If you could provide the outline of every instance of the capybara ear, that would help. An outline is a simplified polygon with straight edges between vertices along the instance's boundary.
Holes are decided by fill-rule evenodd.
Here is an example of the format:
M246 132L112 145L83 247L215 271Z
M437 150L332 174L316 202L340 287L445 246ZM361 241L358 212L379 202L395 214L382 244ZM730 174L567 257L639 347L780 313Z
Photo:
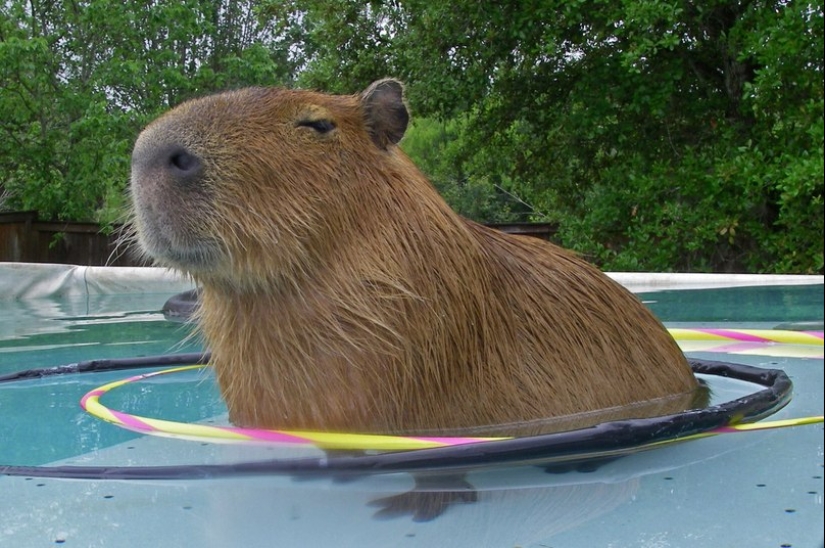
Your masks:
M390 144L396 144L402 139L409 121L409 115L403 99L403 86L399 81L392 79L384 79L372 83L361 95L361 102L363 106L367 128L373 140L379 148L384 149Z

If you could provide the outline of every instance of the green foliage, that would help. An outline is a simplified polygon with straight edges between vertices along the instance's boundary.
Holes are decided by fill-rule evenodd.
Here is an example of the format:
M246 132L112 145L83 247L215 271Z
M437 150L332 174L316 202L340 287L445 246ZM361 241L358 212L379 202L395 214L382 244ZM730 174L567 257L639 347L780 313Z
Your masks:
M292 83L342 93L358 92L378 77L395 76L405 80L415 121L402 145L457 211L480 221L536 220L557 222L561 241L607 269L673 271L823 272L823 11L821 3L782 0L687 2L676 0L537 0L521 2L393 0L270 0L237 2L100 0L70 3L11 0L0 6L0 185L9 206L39 210L44 217L112 219L128 175L128 151L139 127L158 112L195 94L238 85Z
M132 144L141 127L161 111L192 96L219 89L251 84L283 83L291 72L286 51L273 40L272 27L259 23L251 2L155 1L90 0L70 3L14 0L0 5L0 192L6 208L35 210L45 219L114 221L121 212Z
M524 220L531 215L531 207L502 190L502 173L492 173L486 177L467 177L466 172L473 169L471 162L474 157L468 157L461 144L464 140L469 119L465 118L444 122L430 118L418 118L413 120L401 145L404 150L424 173L428 176L435 187L455 211L469 218L483 220L487 222L506 222Z
M610 269L680 271L823 272L822 142L823 19L821 3L783 1L690 3L671 0L490 2L405 0L392 2L296 0L274 3L291 16L312 39L303 51L302 83L352 93L388 73L406 79L413 113L445 122L429 156L418 142L406 146L459 210L488 221L496 218L495 208L513 203L479 200L483 207L466 207L455 189L502 189L529 204L535 217L560 223L562 242Z

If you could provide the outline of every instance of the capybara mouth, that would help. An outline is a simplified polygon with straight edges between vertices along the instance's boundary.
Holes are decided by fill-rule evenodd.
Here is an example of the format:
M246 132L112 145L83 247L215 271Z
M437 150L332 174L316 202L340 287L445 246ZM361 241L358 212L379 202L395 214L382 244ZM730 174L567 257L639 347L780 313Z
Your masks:
M194 272L213 268L220 263L224 254L219 243L212 237L198 235L196 231L186 227L183 218L170 218L167 212L158 212L136 203L136 213L135 226L138 243L144 252L159 264L189 272Z
M174 244L160 236L150 240L141 240L142 245L148 254L155 259L158 263L192 273L200 271L214 269L220 261L222 255L217 244L209 240L189 242L185 244Z

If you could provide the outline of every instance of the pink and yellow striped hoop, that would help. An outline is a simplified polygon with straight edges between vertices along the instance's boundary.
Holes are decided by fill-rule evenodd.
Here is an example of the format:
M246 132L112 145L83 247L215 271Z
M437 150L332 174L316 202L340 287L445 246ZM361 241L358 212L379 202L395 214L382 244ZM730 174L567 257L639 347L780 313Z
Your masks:
M178 422L140 416L111 409L100 403L100 398L110 391L128 384L160 376L205 368L207 365L193 365L162 370L134 376L107 384L88 392L81 400L80 406L91 415L120 427L144 434L218 443L253 443L309 445L324 449L385 451L405 451L512 439L499 437L435 437L401 436L305 431L288 431L246 428ZM817 348L822 359L823 332L804 332L760 330L698 329L670 329L677 341L700 341L723 342L731 341L750 344L779 344L802 345ZM754 424L730 425L703 433L679 439L683 440L725 433L777 428L822 422L822 416L769 422L764 421Z
M677 341L684 352L709 352L730 354L819 359L823 359L823 331L804 331L712 328L696 328L692 329L670 328L670 333Z
M325 449L395 451L421 449L500 440L504 438L460 437L415 437L321 432L311 431L287 431L259 429L177 422L134 415L111 409L100 403L99 399L108 392L128 384L164 375L205 368L207 365L194 365L168 369L134 376L107 384L88 392L81 400L80 405L89 414L123 428L145 434L202 441L207 440L219 443L254 443L311 445Z

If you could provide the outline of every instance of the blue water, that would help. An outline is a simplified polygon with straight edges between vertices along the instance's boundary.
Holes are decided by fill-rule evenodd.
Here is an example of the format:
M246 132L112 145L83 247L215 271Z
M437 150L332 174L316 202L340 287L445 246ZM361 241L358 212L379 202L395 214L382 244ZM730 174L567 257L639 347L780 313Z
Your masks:
M191 327L165 320L159 309L168 295L129 295L58 301L44 300L7 303L0 315L0 374L29 369L55 366L96 359L138 357L200 351L203 345L191 337ZM85 393L105 383L124 378L132 373L118 372L58 376L0 385L0 416L15 418L0 424L0 439L16 441L0 445L0 462L7 464L44 464L136 438L136 434L105 424L84 412L77 403ZM186 379L171 378L153 392L164 402L162 414L177 413L181 420L192 421L221 412L223 408L216 393L211 399L205 397L196 404L180 396L177 387L182 386ZM123 406L129 390L113 393L113 406Z
M821 331L823 312L823 293L822 286L799 285L789 286L741 287L694 290L673 290L640 294L642 298L659 318L670 324L677 322L695 322L702 325L721 322L732 322L738 325L762 322L768 327L798 322L819 322Z
M420 524L404 514L393 519L376 519L376 500L409 490L412 481L406 474L362 478L342 483L325 478L304 482L282 477L168 482L112 482L0 477L0 546L297 546L306 547L461 546L582 548L587 547L647 548L728 546L794 548L821 546L823 535L823 430L821 424L757 433L724 435L626 457L590 473L546 474L532 467L481 470L471 473L467 480L478 489L478 502L450 506L441 517ZM251 460L265 456L271 448L225 446L142 436L110 425L84 413L77 404L84 393L103 384L130 376L136 372L119 371L51 377L0 385L0 464L41 465L50 463L136 465ZM0 312L0 373L88 360L199 351L201 344L186 325L165 320L158 310L169 295L117 296L73 300L12 302ZM656 292L640 296L668 326L823 329L823 285ZM128 412L186 422L224 416L225 409L209 373L187 372L127 385L105 396L106 406ZM701 352L691 356L786 370L796 385L794 400L771 419L823 414L823 359L759 355L735 355ZM717 399L737 397L748 387L715 378Z

